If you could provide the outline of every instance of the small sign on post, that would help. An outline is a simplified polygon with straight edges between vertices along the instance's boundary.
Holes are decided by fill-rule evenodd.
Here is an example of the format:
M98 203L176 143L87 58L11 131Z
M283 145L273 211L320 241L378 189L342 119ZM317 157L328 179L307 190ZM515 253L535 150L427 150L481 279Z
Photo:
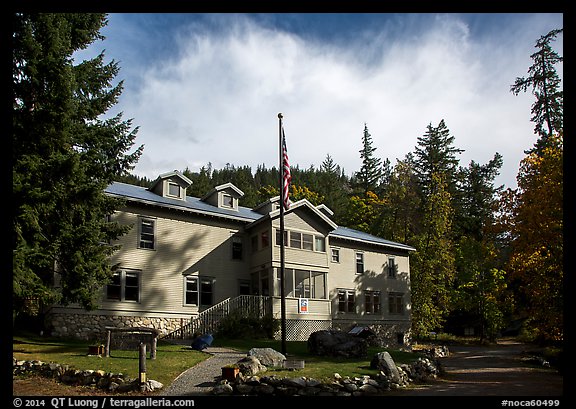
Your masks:
M298 303L298 313L302 314L303 313L308 313L309 311L309 302L308 298L299 298Z

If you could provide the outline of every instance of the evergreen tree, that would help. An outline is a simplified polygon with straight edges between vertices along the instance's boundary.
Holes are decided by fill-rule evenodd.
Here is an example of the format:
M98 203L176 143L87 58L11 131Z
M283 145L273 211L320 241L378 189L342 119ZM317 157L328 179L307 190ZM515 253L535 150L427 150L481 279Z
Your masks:
M417 178L415 177L413 162L413 155L409 152L403 160L398 160L391 174L384 197L386 204L381 215L382 220L380 223L382 227L379 236L395 241L406 243L412 243L413 237L420 232L421 218L421 196Z
M362 140L362 149L360 150L360 154L362 161L362 165L360 171L355 174L355 183L361 193L366 193L369 191L376 191L382 175L382 164L380 158L373 156L376 149L373 145L373 141L366 124L365 125Z
M487 228L493 225L495 221L495 206L503 186L495 187L493 182L498 175L503 162L500 154L496 153L493 159L484 165L471 161L468 167L460 169L460 184L459 188L458 213L455 221L457 234L471 237L477 240L483 240Z
M334 213L333 219L338 220L342 215L347 202L346 188L347 184L347 179L344 175L339 165L336 164L331 156L328 153L318 172L318 191L325 199L325 205L329 207Z
M13 111L13 296L16 310L25 310L29 299L42 303L59 302L63 304L78 303L88 309L95 308L102 287L113 274L108 258L116 249L108 244L126 232L127 228L108 221L107 216L120 206L120 202L105 195L104 190L114 179L127 173L140 156L142 146L130 154L138 128L131 130L131 120L124 121L120 115L107 119L99 119L117 102L123 84L111 85L120 68L115 61L104 64L104 53L74 66L73 53L102 38L100 30L107 22L105 14L39 14L17 13L13 15L13 81L12 85Z
M191 172L188 168L182 173L192 181L192 185L187 189L187 195L195 197L202 197L212 189L215 185L212 180L212 164L210 163L206 166L202 166L198 173Z
M422 136L418 138L418 143L415 149L414 168L417 177L422 188L423 195L426 196L430 194L432 182L431 176L434 174L443 174L447 185L447 189L453 198L456 193L457 189L456 185L459 160L456 155L464 151L453 146L454 139L446 125L444 120L442 119L437 127L433 127L431 123L428 125L426 133Z
M551 47L551 42L555 40L558 35L562 33L564 29L554 29L539 39L536 43L537 52L530 56L534 62L528 71L529 77L516 78L515 82L511 87L511 92L517 95L521 92L526 92L530 87L536 99L531 108L532 116L531 120L535 125L534 132L540 136L535 147L536 152L542 149L546 146L548 138L563 128L563 92L560 88L561 82L554 65L564 61Z
M455 276L455 261L453 240L451 239L453 214L451 199L443 173L433 173L430 177L430 192L425 201L424 205L421 232L414 238L413 245L417 250L411 261L412 316L414 332L419 336L426 335L429 331L441 329L452 307L453 287Z

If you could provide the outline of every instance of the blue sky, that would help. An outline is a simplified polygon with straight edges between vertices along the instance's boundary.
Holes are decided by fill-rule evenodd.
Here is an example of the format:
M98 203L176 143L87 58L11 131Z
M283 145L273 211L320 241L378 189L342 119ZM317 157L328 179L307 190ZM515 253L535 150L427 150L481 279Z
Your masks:
M188 169L196 171L210 162L217 170L227 165L278 166L278 112L283 113L290 162L301 167L319 166L328 154L349 174L360 169L361 140L365 123L373 139L376 155L394 164L414 149L429 124L436 126L443 119L455 138L454 147L465 150L460 156L460 164L465 167L472 161L486 164L498 151L505 161L496 183L515 188L519 162L535 141L530 111L534 98L530 93L514 96L509 90L516 77L527 75L536 40L552 29L564 27L562 13L472 14L401 13L395 14L363 13L276 13L272 14L112 13L102 33L106 38L76 56L81 60L105 49L106 58L117 60L121 69L117 79L124 80L124 90L119 102L109 113L120 111L139 128L136 145L144 144L144 152L133 173L151 178L168 171ZM563 36L553 46L563 55Z

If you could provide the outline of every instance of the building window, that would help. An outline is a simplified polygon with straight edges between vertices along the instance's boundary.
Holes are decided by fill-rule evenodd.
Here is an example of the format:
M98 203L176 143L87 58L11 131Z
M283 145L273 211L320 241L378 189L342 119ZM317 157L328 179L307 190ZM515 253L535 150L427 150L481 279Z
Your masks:
M335 263L339 263L340 261L340 249L336 248L331 248L331 261Z
M139 225L139 248L151 249L155 249L155 219L145 218L141 217Z
M222 197L222 205L223 207L232 208L234 207L234 200L232 196L227 194L223 194Z
M285 230L284 233L284 245L291 248L302 249L310 251L325 252L325 238L322 236L316 236L312 234L292 231L289 232ZM275 233L276 245L280 245L280 230L276 228Z
M173 197L177 197L180 198L180 186L177 184L172 182L168 182L168 195Z
M250 295L251 293L251 281L249 280L239 280L238 283L239 287L238 288L239 295Z
M389 293L388 296L389 313L392 314L402 314L403 312L403 294L401 293Z
M357 252L356 255L356 273L359 274L363 274L364 272L364 254L359 252Z
M311 298L310 271L302 270L294 270L295 277L294 286L294 297L301 298Z
M261 270L260 275L261 295L264 296L269 296L270 294L270 281L267 270Z
M261 248L264 248L269 246L269 231L267 230L262 232L261 233Z
M112 282L107 285L106 297L108 300L127 301L139 302L140 286L140 272L132 270L121 270L115 272L112 278Z
M199 277L185 276L185 304L198 306L201 305L207 306L213 304L213 279L205 277Z
M380 306L380 291L365 291L365 312L368 314L380 314L381 311Z
M320 252L325 252L325 238L322 236L315 236L315 251Z
M280 246L280 230L278 229L276 229L276 245ZM284 232L284 239L283 243L286 247L288 244L288 233L285 229Z
M397 268L395 262L395 258L391 257L389 257L388 260L388 277L391 278L396 278L396 272Z
M350 290L340 289L338 292L338 311L342 313L355 313L355 294L354 290Z
M232 238L232 259L235 260L242 260L243 256L243 241L241 236L233 235Z
M296 248L300 249L302 240L301 237L301 233L297 232L290 232L290 247L292 248Z
M303 233L302 236L302 249L306 250L313 251L314 240L314 236L311 234L307 234Z
M306 270L285 269L285 292L288 297L321 299L327 299L326 282L326 273ZM280 278L280 269L277 269L277 277Z

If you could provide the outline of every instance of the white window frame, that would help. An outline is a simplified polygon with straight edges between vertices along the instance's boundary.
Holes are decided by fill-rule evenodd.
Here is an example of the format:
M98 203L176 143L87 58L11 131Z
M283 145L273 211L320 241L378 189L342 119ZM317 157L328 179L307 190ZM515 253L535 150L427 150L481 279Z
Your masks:
M364 307L366 314L375 315L382 315L382 295L381 291L377 290L365 290L364 295ZM372 308L371 309L367 308L367 302L368 296L370 299L370 304ZM378 302L373 301L377 295Z
M182 187L177 183L171 181L167 181L167 190L166 195L170 197L181 198L182 198ZM175 194L172 194L171 189L172 187L176 187L178 192L175 196Z
M340 263L340 248L331 247L331 262L334 263ZM335 257L336 255L336 259L335 261Z
M364 253L360 251L356 251L355 254L355 270L356 274L364 274L365 270L365 262ZM359 255L362 268L362 271L358 271L359 265Z
M186 306L196 307L200 308L201 307L210 306L214 304L214 287L215 281L213 277L190 275L185 275L183 281L183 305ZM209 303L202 303L203 295L207 293L202 291L202 284L204 283L209 282L211 290L209 293L210 294L211 302ZM196 294L196 303L187 303L187 296L188 292ZM196 281L196 291L188 291L188 281Z
M141 270L125 269L122 269L115 271L113 275L114 277L119 276L119 283L115 284L109 283L106 287L106 292L105 297L107 301L118 302L136 303L140 303L141 295ZM127 275L132 275L136 277L137 287L136 285L137 296L137 300L131 299L126 299L126 293L127 281ZM108 294L108 290L110 286L119 286L119 298L110 298Z
M337 291L337 312L341 314L356 314L357 303L355 290L350 289L338 288ZM344 306L345 306L344 310L340 310L340 303L341 305L340 296L342 293L345 299L344 300ZM350 296L352 297L353 307L352 306L353 311L350 311Z
M155 250L156 248L156 239L157 235L156 233L157 227L156 218L149 217L145 216L138 216L138 249ZM143 223L152 223L152 233L143 232ZM150 235L152 236L152 239L143 239L143 234ZM151 243L151 247L146 246L142 243Z

